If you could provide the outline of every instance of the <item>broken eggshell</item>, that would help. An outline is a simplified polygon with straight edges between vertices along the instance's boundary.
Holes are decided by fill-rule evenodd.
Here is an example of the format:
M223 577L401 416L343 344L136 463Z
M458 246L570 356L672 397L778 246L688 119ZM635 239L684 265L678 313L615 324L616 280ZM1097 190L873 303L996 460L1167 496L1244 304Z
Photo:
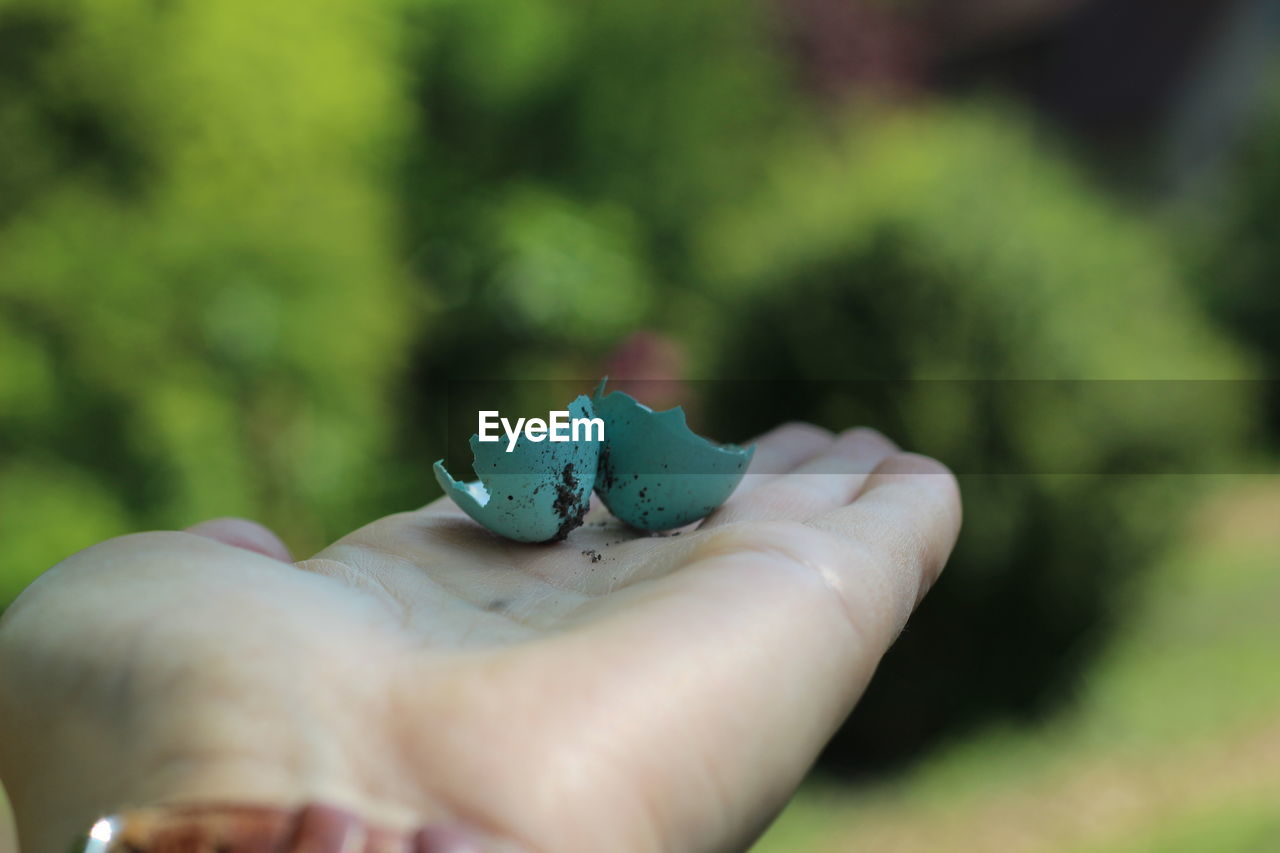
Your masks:
M449 497L474 520L502 536L520 542L542 542L563 540L571 530L581 525L595 482L601 443L595 440L552 442L547 439L532 443L522 432L513 450L507 452L507 441L480 442L478 434L470 438L476 481L460 483L447 472L441 459L433 465L436 479ZM590 400L582 394L567 407L571 418L595 418Z
M604 420L606 444L601 454L595 489L614 516L628 525L645 530L665 530L683 526L706 516L730 496L746 472L755 447L746 448L713 442L689 430L682 407L661 411L652 410L622 391L605 394L606 379L601 382L592 398L595 414Z

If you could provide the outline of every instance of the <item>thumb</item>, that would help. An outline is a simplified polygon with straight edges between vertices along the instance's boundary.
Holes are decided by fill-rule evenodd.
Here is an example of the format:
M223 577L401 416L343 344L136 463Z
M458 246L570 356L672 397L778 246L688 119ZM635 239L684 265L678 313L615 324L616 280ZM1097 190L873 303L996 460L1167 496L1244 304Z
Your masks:
M293 558L288 548L278 536L268 528L256 522L240 518L225 517L205 521L186 528L188 532L219 541L225 544L255 552L285 562L292 562Z

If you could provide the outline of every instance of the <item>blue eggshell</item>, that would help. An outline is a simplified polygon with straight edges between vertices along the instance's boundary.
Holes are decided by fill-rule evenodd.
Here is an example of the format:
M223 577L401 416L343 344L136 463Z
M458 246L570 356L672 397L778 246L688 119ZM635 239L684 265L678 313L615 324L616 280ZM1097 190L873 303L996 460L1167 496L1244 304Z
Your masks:
M646 407L624 392L604 393L606 380L602 382L591 399L597 416L604 419L606 440L596 479L596 491L616 518L634 527L647 530L665 530L686 525L705 516L726 501L743 477L755 449L715 443L690 431L682 407L658 412Z
M447 472L441 459L433 465L437 481L458 506L479 523L502 536L520 542L544 542L564 539L571 530L581 525L595 482L601 445L599 441L533 442L521 433L513 450L508 453L505 435L499 442L480 442L477 434L470 439L477 481L460 483ZM590 400L585 396L580 396L567 407L571 418L595 417Z

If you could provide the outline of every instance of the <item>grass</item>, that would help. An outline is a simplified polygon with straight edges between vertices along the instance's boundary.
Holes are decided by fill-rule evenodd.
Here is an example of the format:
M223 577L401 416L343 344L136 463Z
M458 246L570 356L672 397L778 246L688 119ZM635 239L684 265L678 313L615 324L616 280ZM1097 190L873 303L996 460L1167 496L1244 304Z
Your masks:
M1178 534L1179 544L1146 579L1140 605L1089 676L1072 708L1036 728L989 730L954 745L903 776L853 790L815 783L804 788L755 849L759 853L811 853L858 850L897 853L916 851L1087 853L1248 853L1280 849L1280 480L1251 479L1220 484Z
M1280 808L1275 797L1244 802L1233 802L1196 810L1188 814L1171 817L1168 823L1139 837L1115 839L1101 845L1089 847L1085 853L1200 853L1204 851L1233 851L1241 853L1274 853L1280 843Z

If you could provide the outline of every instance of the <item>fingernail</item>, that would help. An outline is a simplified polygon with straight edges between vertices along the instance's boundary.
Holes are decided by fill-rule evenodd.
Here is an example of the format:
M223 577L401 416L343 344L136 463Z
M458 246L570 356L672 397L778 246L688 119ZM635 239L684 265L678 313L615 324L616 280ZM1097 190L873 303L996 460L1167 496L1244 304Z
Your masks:
M412 853L488 853L489 848L484 840L477 833L455 824L427 827L418 832L414 839Z
M318 805L308 805L299 812L294 832L289 845L284 849L289 853L358 853L364 846L366 830L362 822L352 814L330 806Z

